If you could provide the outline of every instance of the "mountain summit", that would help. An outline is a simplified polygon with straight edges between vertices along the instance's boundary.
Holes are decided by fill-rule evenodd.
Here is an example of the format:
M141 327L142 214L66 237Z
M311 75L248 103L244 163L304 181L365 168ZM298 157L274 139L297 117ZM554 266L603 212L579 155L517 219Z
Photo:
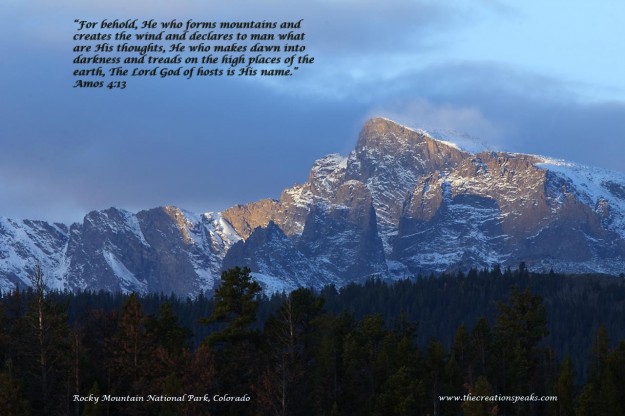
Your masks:
M360 281L373 275L394 278L496 265L516 267L521 260L534 269L619 274L625 271L625 175L532 155L497 152L469 153L446 141L437 140L425 131L409 129L385 118L375 118L364 124L355 149L346 157L334 154L315 161L306 183L284 190L278 200L267 199L230 208L221 213L194 214L169 206L133 213L114 208L88 213L82 222L68 226L37 221L0 219L0 290L26 285L35 260L40 261L51 287L63 289L101 289L113 291L172 292L187 296L215 288L221 270L236 265L251 267L255 277L270 291Z

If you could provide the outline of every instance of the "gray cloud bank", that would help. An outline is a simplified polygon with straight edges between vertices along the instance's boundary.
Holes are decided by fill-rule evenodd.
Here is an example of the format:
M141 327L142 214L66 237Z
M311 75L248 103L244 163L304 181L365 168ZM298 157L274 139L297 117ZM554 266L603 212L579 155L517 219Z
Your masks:
M223 2L213 2L214 9L187 1L185 13L199 19L203 13L224 18L305 18L317 62L308 71L292 78L267 83L259 79L163 80L132 81L132 87L124 91L81 91L71 88L71 53L66 38L73 33L71 10L102 16L114 9L116 15L146 14L136 3L89 7L67 0L65 12L55 12L48 21L38 14L47 32L29 32L28 38L0 44L0 54L8 57L0 76L0 216L66 221L77 221L89 210L115 206L135 210L171 203L195 211L217 210L265 197L277 197L283 188L305 180L314 159L332 152L348 153L354 145L360 125L370 116L385 116L414 127L455 129L481 138L502 150L543 154L625 172L625 105L622 101L604 102L583 100L577 86L545 76L490 62L428 61L429 53L451 41L485 13L513 13L497 2L478 11L434 1L396 2L397 7L371 2L341 1L330 8L317 1L299 8L274 0L260 10L256 2L239 2L227 7ZM178 16L179 9L162 5L154 10L154 17ZM15 20L23 12L24 4L10 3ZM19 25L17 20L2 29L4 35Z

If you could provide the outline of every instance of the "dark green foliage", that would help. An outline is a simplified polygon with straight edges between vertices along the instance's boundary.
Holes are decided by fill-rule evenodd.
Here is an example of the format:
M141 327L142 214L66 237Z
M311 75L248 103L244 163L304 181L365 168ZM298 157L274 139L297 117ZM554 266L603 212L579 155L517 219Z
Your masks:
M104 405L102 401L98 401L97 403L93 402L87 402L84 407L82 414L82 416L104 416ZM101 392L98 384L96 380L87 394L96 397L101 397Z
M548 407L549 414L555 416L559 416L574 415L574 402L576 393L575 376L575 370L571 359L567 357L562 363L557 381L552 392L558 397L558 401L550 403Z
M495 401L473 401L467 400L462 403L462 411L465 416L493 416L499 414L499 407ZM474 384L467 384L466 386L468 393L474 396L494 396L494 391L492 386L484 376L479 376Z
M264 355L266 359L264 363L261 378L262 382L257 391L259 399L262 403L263 408L269 413L280 415L291 415L306 414L308 409L312 408L312 400L308 397L311 386L309 374L313 372L314 353L319 325L319 319L323 304L323 300L317 297L308 289L298 289L290 294L276 313L268 319L265 325L264 336Z
M7 360L1 372L0 370L0 414L4 415L19 416L25 416L30 414L30 407L28 402L24 396L21 384L15 377L13 370L13 366L11 361Z
M254 381L258 380L260 369L260 362L259 349L261 345L259 334L253 327L260 302L259 297L261 290L260 285L252 279L250 269L236 267L222 273L220 287L215 291L214 308L210 317L203 322L220 324L218 330L210 334L206 339L206 344L214 349L216 360L216 368L219 375L218 380L218 390L233 396L241 396L252 393L251 389ZM215 408L217 413L232 415L241 415L248 414L251 409L238 403L216 403Z
M540 379L543 375L545 351L540 345L540 341L548 334L546 314L540 297L534 295L527 289L521 292L513 288L510 298L510 304L500 303L498 315L495 326L496 353L494 358L496 362L495 380L497 389L517 394L523 394L543 389L545 379Z
M182 300L173 296L95 293L64 293L33 290L0 294L0 410L9 409L15 414L244 415L248 414L307 415L493 415L497 414L600 415L625 414L625 342L613 344L609 339L625 340L625 282L598 276L573 277L534 274L523 265L517 270L470 270L465 274L386 283L378 280L342 288L327 287L319 293L306 289L265 297L247 269L227 270L213 300L203 296ZM72 402L72 395L100 395L213 395L250 396L250 403L157 402L88 404ZM468 395L558 395L558 403L473 402L460 400L442 400L438 397ZM559 364L557 357L571 356ZM588 334L597 334L593 343Z
M41 267L37 264L31 278L32 286L29 290L28 303L25 313L15 324L13 337L18 334L18 338L12 338L14 363L24 363L16 373L23 378L27 396L34 413L45 415L55 414L66 409L66 398L69 391L68 376L70 367L69 356L70 347L69 330L66 313L67 305L63 302L56 302L49 294Z
M249 335L253 324L256 319L256 315L259 305L258 295L262 292L260 285L251 278L251 272L249 268L235 268L222 272L221 283L214 296L214 308L209 318L204 321L208 323L223 323L223 328L219 331L212 333L208 338L208 342L212 344L223 342L235 342L240 338L244 338Z
M588 382L579 398L579 415L596 415L601 416L615 414L623 414L625 410L625 369L625 341L621 341L615 349L610 349L608 337L603 325L599 330L592 347L592 371Z

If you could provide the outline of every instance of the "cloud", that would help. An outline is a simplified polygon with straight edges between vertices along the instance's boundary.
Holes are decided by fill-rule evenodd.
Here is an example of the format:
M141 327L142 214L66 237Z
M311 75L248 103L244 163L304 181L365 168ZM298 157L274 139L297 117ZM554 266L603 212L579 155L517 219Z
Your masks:
M70 88L71 75L56 74L54 81L33 77L31 73L17 71L0 81L0 86L13 98L6 112L1 114L0 133L3 150L0 154L0 186L3 190L0 215L21 218L25 216L64 221L77 221L87 210L106 208L112 205L135 210L166 204L174 204L196 211L216 210L266 197L278 197L282 189L305 180L314 159L329 153L348 150L354 137L352 120L363 110L357 105L347 107L340 103L283 94L253 79L245 80L214 79L196 83L185 80L137 81L126 91L81 91Z
M621 101L588 101L577 93L574 85L540 75L489 63L441 65L410 73L377 90L371 103L378 103L374 113L398 118L410 125L418 127L421 122L424 128L449 128L466 132L472 136L484 139L495 147L504 150L547 155L625 172L625 162L620 155L625 154L625 103Z
M277 197L283 188L305 180L313 160L334 151L346 154L352 149L361 125L369 115L384 115L414 127L455 129L483 139L499 148L522 152L541 153L625 171L623 146L625 110L622 102L586 102L579 92L581 87L550 77L491 62L453 62L444 48L487 14L515 18L505 2L476 2L398 1L315 0L304 4L275 0L263 2L237 1L130 2L115 0L105 3L61 0L53 5L42 1L25 2L9 1L0 6L8 18L0 31L2 37L16 41L0 43L0 52L7 58L0 67L0 89L8 100L0 100L0 215L68 221L78 220L86 211L114 206L137 210L170 203L195 211L215 210L265 197ZM317 61L295 77L284 79L133 80L127 91L83 91L72 89L71 40L75 18L193 18L197 20L252 19L304 19L304 29L311 40L306 44Z
M411 101L401 102L385 110L379 109L372 111L371 116L383 115L409 127L420 128L430 131L439 130L451 130L459 132L469 132L474 136L490 142L497 142L501 137L501 128L486 118L476 106L458 106L451 104L436 105L424 99L416 99Z

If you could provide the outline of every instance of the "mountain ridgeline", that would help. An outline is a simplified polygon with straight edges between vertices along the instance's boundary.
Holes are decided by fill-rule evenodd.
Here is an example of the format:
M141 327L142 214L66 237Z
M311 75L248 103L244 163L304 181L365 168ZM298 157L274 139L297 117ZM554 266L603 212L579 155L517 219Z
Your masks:
M348 156L330 155L315 161L306 182L283 191L278 200L268 199L229 208L223 212L197 215L171 206L131 213L117 208L91 212L81 222L70 225L0 218L0 291L27 285L36 260L40 262L51 288L174 293L186 296L214 290L222 270L237 266L250 266L256 280L269 292L364 281L373 276L394 279L434 273L464 271L472 267L515 266L522 262L535 271L620 274L625 271L625 175L533 155L488 151L472 154L448 142L436 139L424 131L411 129L378 117L368 121L362 129L355 149Z

